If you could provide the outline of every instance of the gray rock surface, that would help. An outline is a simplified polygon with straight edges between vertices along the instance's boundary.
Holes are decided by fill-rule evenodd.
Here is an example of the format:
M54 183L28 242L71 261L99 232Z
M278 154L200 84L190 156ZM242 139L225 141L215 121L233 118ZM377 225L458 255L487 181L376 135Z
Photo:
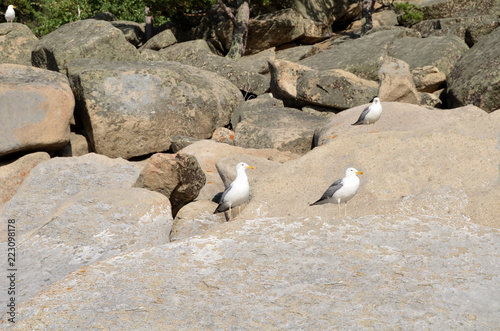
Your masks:
M269 77L262 75L258 73L260 65L250 71L247 65L240 65L239 63L218 55L212 53L205 40L196 40L176 44L161 50L151 59L156 60L160 60L175 61L219 74L219 75L228 79L241 90L253 93L259 95L265 93L269 88Z
M87 19L65 24L54 31L42 37L35 46L32 53L32 62L34 66L62 72L66 74L68 64L73 60L83 58L91 58L109 61L133 61L139 59L139 52L132 44L128 42L123 33L109 22Z
M127 41L129 41L132 45L137 46L141 44L145 38L145 25L143 22L142 24L131 21L111 21L110 23L115 27L122 31Z
M375 29L371 32L363 37L356 39L348 40L333 46L321 53L299 61L299 64L307 66L320 71L334 69L341 69L353 73L362 78L370 80L378 80L378 71L393 42L401 38L408 36L419 36L419 32L404 28L395 28L387 30L379 30Z
M314 130L325 120L322 117L308 114L294 108L276 106L267 108L261 108L258 103L254 106L254 100L249 100L239 106L238 112L239 116L238 124L234 128L235 134L234 141L236 146L247 148L270 148L282 151L289 151L296 154L303 154L311 149Z
M66 76L62 74L28 66L12 64L1 64L0 69L0 117L0 130L2 137L0 141L0 156L6 155L18 152L35 151L46 151L51 152L59 149L68 143L70 132L70 121L73 115L75 100Z
M88 59L83 59L72 62L69 68L70 81L78 102L78 113L88 133L94 150L98 153L113 157L129 158L156 152L162 152L170 149L170 137L180 135L196 138L210 138L214 130L229 123L231 112L243 99L240 91L227 80L213 73L175 62L151 62L147 61L129 62L113 62Z
M177 40L174 35L170 29L167 29L157 34L150 39L139 48L139 51L142 51L146 49L157 50L159 50L165 48L174 44L178 41Z
M499 327L498 308L498 263L500 235L497 230L488 229L459 219L452 220L422 216L396 215L390 217L372 215L354 219L310 218L287 217L251 219L246 221L226 223L213 229L203 236L120 255L76 271L18 307L17 327L27 329L91 329L114 325L124 329L234 329L246 330L265 329L331 329L333 322L339 329L495 329Z
M447 0L434 0L424 4L422 8L425 20L432 19L446 18L461 17L461 16L470 17L486 15L500 15L500 3L496 0L485 0L478 2L473 2L466 0L455 0L451 1Z
M0 222L5 222L8 217L23 221L17 224L18 235L22 236L43 224L47 218L50 218L54 210L64 201L79 193L98 190L105 188L112 189L131 188L144 167L121 159L111 159L106 156L90 153L80 157L55 158L39 163L29 174L13 198L0 209ZM0 228L0 239L7 229Z
M61 280L74 271L113 256L147 247L151 247L169 242L169 234L173 223L170 204L166 197L158 193L138 188L123 188L105 189L85 191L68 198L56 206L42 224L26 233L17 233L22 236L17 245L17 268L23 272L19 272L16 300L18 304L54 283Z
M454 34L464 41L470 48L482 37L487 35L500 25L500 17L493 15L484 15L480 16L457 17L426 20L418 23L412 27L420 32L424 37L433 36L441 36L450 34Z
M463 106L469 104L473 104L488 112L498 109L500 104L500 58L498 50L500 49L500 28L498 28L487 37L483 38L466 53L455 66L452 71L447 77L448 90L447 91L447 98L449 106L454 107Z
M328 0L324 1L312 0L294 0L288 2L291 8L300 13L301 15L314 21L322 22L328 25L338 22L347 21L358 16L361 12L361 7L358 1L354 0Z
M194 236L201 235L211 228L217 226L226 222L223 213L215 214L213 212L217 207L218 204L210 200L199 200L188 204L181 208L177 214L176 214L170 235L170 242L184 240Z
M9 23L3 24L0 24L0 63L7 63L31 66L31 50L38 40L38 39L26 25L18 23Z
M431 65L436 67L442 72L448 75L454 66L458 61L469 49L465 42L454 35L446 35L444 36L423 38L407 37L398 40L393 43L389 52L390 56L397 58L406 62L410 65L410 70L417 68Z
M269 61L271 72L271 91L274 96L284 101L284 105L295 106L313 105L340 110L350 108L360 103L371 99L378 94L378 85L376 82L360 78L349 72L340 69L324 70L317 70L298 64L284 60Z

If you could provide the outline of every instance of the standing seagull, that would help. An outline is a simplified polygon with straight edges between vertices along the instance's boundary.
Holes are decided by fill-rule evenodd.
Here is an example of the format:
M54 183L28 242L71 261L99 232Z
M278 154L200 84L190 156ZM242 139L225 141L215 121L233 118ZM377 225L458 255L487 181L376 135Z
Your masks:
M6 12L5 13L5 18L7 22L13 22L15 18L15 13L14 8L16 8L15 6L11 5L9 5Z
M376 131L375 130L375 122L379 120L381 116L382 112L382 108L379 97L375 97L373 100L372 104L368 107L364 109L356 123L355 123L351 125L356 125L367 124L369 130L369 125L373 123L373 131L371 132L378 132Z
M239 210L238 217L240 214L240 206L248 200L250 195L250 189L246 173L246 169L254 169L254 167L250 166L243 162L236 164L236 177L234 181L227 187L223 193L218 206L214 212L214 214L220 212L224 212L229 210L229 221L232 216L231 212L231 208L238 206Z
M345 177L334 182L324 193L319 200L309 206L318 205L329 203L338 203L338 213L340 217L340 205L343 201L344 205L345 216L347 215L346 210L346 205L349 200L356 194L360 184L360 181L356 174L362 174L364 172L358 171L354 168L348 168L345 173Z

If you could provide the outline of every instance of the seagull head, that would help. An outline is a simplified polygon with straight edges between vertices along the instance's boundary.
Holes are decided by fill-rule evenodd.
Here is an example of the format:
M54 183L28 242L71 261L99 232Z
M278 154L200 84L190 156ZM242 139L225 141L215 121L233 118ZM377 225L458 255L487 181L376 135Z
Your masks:
M354 168L348 168L345 173L345 175L346 177L351 176L356 176L356 174L363 174L363 172L361 171L359 171Z
M14 5L9 5L7 10L12 10L16 8Z
M373 100L373 104L377 104L380 103L380 99L377 97L376 96Z
M236 165L236 170L238 171L240 169L246 170L247 169L256 169L252 166L249 166L249 165L243 162L241 162Z

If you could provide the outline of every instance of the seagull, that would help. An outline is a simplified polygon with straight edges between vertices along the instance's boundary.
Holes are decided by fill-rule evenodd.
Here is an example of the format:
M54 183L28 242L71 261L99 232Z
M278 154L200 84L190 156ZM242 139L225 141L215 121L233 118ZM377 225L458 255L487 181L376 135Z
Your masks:
M382 108L379 97L375 97L372 102L372 104L368 107L364 109L357 121L353 124L351 125L356 125L367 124L369 130L369 125L373 123L373 131L371 132L378 132L376 131L375 130L375 122L379 120L381 116L382 112Z
M5 18L7 22L13 22L15 18L15 13L14 8L16 8L15 6L11 5L9 5L6 12L5 13Z
M363 172L359 171L354 168L348 168L345 172L345 177L334 182L324 193L319 200L318 200L309 206L318 205L329 203L338 203L338 213L340 217L340 205L343 201L344 205L344 211L345 216L347 215L346 210L346 205L349 200L356 194L360 184L360 181L356 174L363 174Z
M214 214L220 212L225 212L229 210L229 220L232 216L230 208L238 206L239 210L238 216L240 216L240 206L248 200L250 195L250 189L246 173L246 169L254 169L254 167L250 166L243 162L236 164L236 177L234 181L230 184L227 187L223 193L218 206L214 212Z

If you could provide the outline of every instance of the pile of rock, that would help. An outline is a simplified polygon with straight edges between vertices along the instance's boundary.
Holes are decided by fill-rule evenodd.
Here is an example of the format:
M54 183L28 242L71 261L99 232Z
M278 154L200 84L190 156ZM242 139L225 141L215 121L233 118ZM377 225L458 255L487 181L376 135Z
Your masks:
M67 24L38 40L22 23L0 24L0 119L0 224L16 219L19 271L17 304L22 328L91 328L118 322L122 329L145 327L122 317L137 314L153 329L168 323L177 327L241 328L330 328L332 318L345 328L493 327L499 322L494 307L499 294L495 281L500 238L499 148L500 108L500 19L495 16L475 20L461 12L438 12L434 4L425 10L429 19L410 29L394 26L394 12L374 13L377 27L363 37L332 34L331 23L352 21L360 12L358 1L307 1L307 7L295 2L292 8L255 17L250 23L248 55L234 62L217 54L228 47L231 28L225 21L204 32L203 39L178 42L178 29L164 30L145 43L143 24L90 19ZM224 216L212 214L217 204L211 200L234 178L234 166L241 161L256 167L249 175L252 196L237 222L226 223ZM349 218L338 218L332 205L308 206L351 165L364 172L359 192L349 205ZM375 95L380 96L384 110L376 134L351 125ZM200 296L216 305L215 309L203 307ZM238 317L239 308L254 312L250 317ZM95 319L91 305L103 311ZM365 304L384 308L363 310ZM6 238L6 227L0 228L1 238ZM473 304L456 306L459 301Z

